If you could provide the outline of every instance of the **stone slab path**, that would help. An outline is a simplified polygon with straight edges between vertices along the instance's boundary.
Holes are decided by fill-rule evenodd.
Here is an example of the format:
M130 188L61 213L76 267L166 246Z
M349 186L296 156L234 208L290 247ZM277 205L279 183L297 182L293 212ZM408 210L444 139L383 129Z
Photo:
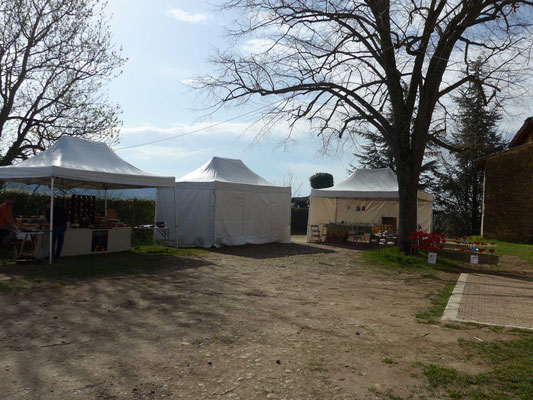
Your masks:
M441 320L477 323L527 329L533 329L533 281L478 274L461 274Z

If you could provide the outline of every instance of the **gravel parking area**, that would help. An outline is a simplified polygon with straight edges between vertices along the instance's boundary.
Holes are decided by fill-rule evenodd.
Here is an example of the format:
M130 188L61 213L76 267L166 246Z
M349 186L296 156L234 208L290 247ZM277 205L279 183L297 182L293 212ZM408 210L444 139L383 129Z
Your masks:
M465 331L418 323L413 314L428 307L433 294L458 275L452 273L424 274L386 271L363 264L360 251L295 243L229 248L198 255L161 257L158 266L139 272L84 279L77 283L37 284L32 288L0 291L0 392L5 399L211 399L222 398L249 399L355 399L389 398L386 393L416 397L426 382L413 365L417 362L445 364L467 371L476 371L480 368L458 357L457 339L475 336L483 340L490 340L498 336L489 330ZM107 257L113 262L142 262L142 255L127 254ZM4 279L18 279L22 273L15 268L12 272L3 270ZM64 259L57 268L76 261Z

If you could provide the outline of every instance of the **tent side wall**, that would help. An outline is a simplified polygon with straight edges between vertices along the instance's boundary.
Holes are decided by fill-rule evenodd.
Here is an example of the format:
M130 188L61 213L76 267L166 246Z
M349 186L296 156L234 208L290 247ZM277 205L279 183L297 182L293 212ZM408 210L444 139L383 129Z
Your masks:
M217 183L215 196L214 247L242 245L247 243L258 244L276 242L290 242L290 206L291 196L289 188L223 183Z
M177 182L176 186L179 245L185 247L204 247L204 248L241 245L249 243L258 244L276 242L290 242L290 210L291 194L289 188L217 182ZM174 189L158 189L156 195L156 221L163 221L169 226L173 226L175 214L173 207ZM170 239L175 240L174 230L170 231Z
M321 197L311 197L308 227L308 241L309 239L311 225L321 225L331 223L339 223L343 222L347 224L359 223L382 224L382 217L397 217L399 213L399 205L398 200L390 199L371 199L349 198ZM424 232L430 232L432 228L432 202L420 199L418 200L418 222Z
M209 248L213 246L213 227L215 198L213 185L209 183L192 186L181 185L176 183L176 209L174 211L174 189L158 189L156 195L156 221L164 221L166 225L171 227L174 225L176 210L178 215L178 227L179 245L185 247L200 247ZM170 228L170 241L175 240L175 230ZM162 238L156 237L156 242Z

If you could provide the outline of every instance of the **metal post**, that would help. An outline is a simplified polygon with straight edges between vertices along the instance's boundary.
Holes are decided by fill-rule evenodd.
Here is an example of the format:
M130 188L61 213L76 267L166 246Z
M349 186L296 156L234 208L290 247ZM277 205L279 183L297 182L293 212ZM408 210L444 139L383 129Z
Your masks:
M108 205L107 189L104 189L104 217L107 217Z
M55 191L54 185L55 177L51 177L50 196L50 221L49 236L50 234L49 241L49 264L52 264L53 260L53 251L54 247L53 238L53 230L54 208L54 189Z
M175 222L175 231L176 245L176 249L179 249L178 240L178 219L177 200L177 191L175 183L174 185L174 206Z

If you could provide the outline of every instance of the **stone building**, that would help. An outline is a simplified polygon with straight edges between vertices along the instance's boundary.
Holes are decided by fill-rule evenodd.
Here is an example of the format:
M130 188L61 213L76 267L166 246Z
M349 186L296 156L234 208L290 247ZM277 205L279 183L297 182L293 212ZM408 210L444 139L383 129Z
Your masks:
M485 238L512 241L533 243L533 117L529 117L511 141L508 150L475 160L475 170L484 171L484 188L483 211L481 233Z

